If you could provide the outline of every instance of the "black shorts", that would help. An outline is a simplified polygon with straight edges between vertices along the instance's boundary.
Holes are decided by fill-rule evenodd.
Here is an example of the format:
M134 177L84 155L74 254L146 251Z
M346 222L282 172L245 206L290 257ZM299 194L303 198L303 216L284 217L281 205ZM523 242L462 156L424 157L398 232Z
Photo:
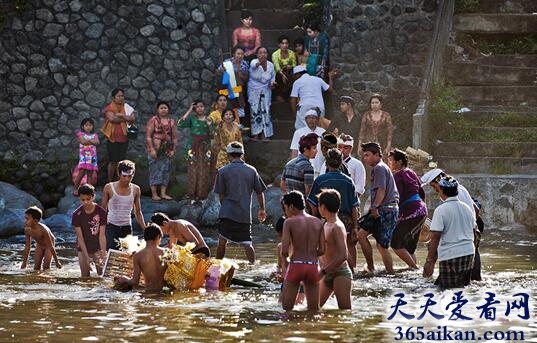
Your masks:
M109 162L118 162L126 159L127 152L128 146L128 142L129 141L120 143L107 141L107 151Z
M420 231L423 224L425 222L426 216L421 216L415 218L409 219L398 223L392 237L391 244L392 249L400 249L405 248L410 254L414 253L416 249Z
M108 223L105 230L105 234L107 242L107 250L112 249L119 249L119 244L118 242L119 238L123 238L132 233L132 226L129 225L125 226L119 226L109 223Z
M220 218L218 231L221 237L229 241L237 243L246 244L252 244L251 229L251 223L244 223L236 222L232 220L225 218Z

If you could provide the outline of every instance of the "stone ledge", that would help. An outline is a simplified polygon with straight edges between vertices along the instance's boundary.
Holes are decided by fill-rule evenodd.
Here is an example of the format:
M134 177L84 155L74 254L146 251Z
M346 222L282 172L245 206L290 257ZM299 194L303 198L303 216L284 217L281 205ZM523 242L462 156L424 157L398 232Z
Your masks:
M537 15L529 14L458 14L454 16L453 29L459 32L476 33L508 33L512 34L519 33L533 33L537 32Z

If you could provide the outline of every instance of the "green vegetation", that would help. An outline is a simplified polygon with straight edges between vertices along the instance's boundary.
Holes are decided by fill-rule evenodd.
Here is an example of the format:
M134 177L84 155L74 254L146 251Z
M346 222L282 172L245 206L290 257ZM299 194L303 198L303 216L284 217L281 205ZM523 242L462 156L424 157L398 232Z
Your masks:
M323 0L308 0L303 3L304 18L304 23L308 23L314 21L318 21L316 22L322 23L323 12L324 8Z
M480 1L478 0L456 0L455 3L455 13L471 13L476 12L479 10L480 6Z
M459 34L457 37L457 44L468 50L476 50L484 54L537 54L537 34L511 34L495 35L473 34Z
M529 113L501 113L497 114L491 113L478 114L473 112L463 113L456 112L462 107L461 99L455 88L447 82L442 81L434 84L432 88L432 96L430 108L430 132L435 136L431 137L432 143L437 140L456 142L537 142L537 130L531 129L537 126L537 115Z

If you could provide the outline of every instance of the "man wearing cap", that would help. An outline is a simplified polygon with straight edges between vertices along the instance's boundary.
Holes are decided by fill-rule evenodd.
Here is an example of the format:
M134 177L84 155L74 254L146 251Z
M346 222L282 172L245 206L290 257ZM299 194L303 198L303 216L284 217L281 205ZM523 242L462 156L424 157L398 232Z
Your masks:
M399 195L394 178L390 169L382 160L382 151L380 145L375 142L369 142L361 145L364 162L372 168L371 175L371 202L370 213L373 218L380 218L380 224L378 229L374 232L370 232L365 228L360 228L358 235L358 239L367 264L367 268L366 272L374 272L374 267L372 249L368 237L371 233L376 241L378 250L381 256L387 272L393 274L393 261L389 249L392 236L396 227L399 209L398 208Z
M442 169L436 168L427 172L421 177L422 187L428 184L434 189L436 193L440 194L440 188L438 183L441 178L448 176ZM480 211L471 195L465 187L458 182L458 199L467 205L472 209L473 218L477 221ZM479 249L479 240L481 236L481 232L477 229L475 238L476 240L475 247L476 245L474 260L474 269L472 277L472 280L481 280L481 261Z
M430 185L434 189L436 193L440 193L440 188L438 182L441 178L447 176L447 175L442 169L436 168L431 170L426 173L421 177L422 187L426 185ZM466 188L462 185L458 183L458 199L465 203L467 205L474 210L474 221L475 219L475 205L473 200L470 194Z
M219 214L219 240L216 255L216 259L222 259L225 255L226 246L229 241L238 243L243 246L246 255L250 263L254 263L256 259L255 251L252 242L251 231L252 217L251 213L252 197L252 192L256 193L259 208L257 216L260 223L266 219L264 192L266 190L266 186L255 168L242 160L244 153L243 145L239 142L235 141L228 144L226 151L231 162L218 170L214 188L214 192L219 194L221 206Z
M341 152L343 156L343 161L347 166L349 173L349 175L353 181L356 189L357 195L359 198L365 191L366 173L365 168L361 161L351 156L354 142L353 137L342 132L339 136L337 142L338 148Z
M119 180L115 182L110 182L105 185L103 189L103 196L101 206L108 211L107 218L107 224L105 232L107 243L107 249L117 249L119 244L118 239L123 238L132 233L132 229L131 214L133 209L138 224L143 230L146 227L140 204L141 192L140 187L132 183L135 172L135 163L129 160L118 161L117 171L119 176Z
M340 96L340 109L341 113L336 114L328 126L327 131L334 133L337 136L344 132L349 134L354 137L358 137L360 129L360 125L361 119L359 114L355 113L353 107L355 102L353 98L349 96Z
M474 261L474 229L476 223L470 207L458 199L458 183L453 177L443 177L438 181L439 193L443 203L435 209L430 228L431 236L426 261L423 267L423 276L428 277L432 276L436 260L439 260L439 276L435 283L442 289L456 288L463 287L469 284Z
M323 91L328 91L333 89L333 79L337 72L335 69L328 72L329 84L319 77L308 75L305 66L299 65L293 68L293 72L295 77L290 97L290 101L292 112L296 115L295 122L295 130L306 126L305 117L305 113L309 110L316 107L320 108L320 116L324 118L325 108L323 98Z
M280 188L285 193L295 190L299 191L304 195L309 194L314 178L314 169L310 161L317 154L318 136L314 133L309 133L309 134L302 136L299 141L299 152L298 156L287 162L284 168L281 179Z
M317 195L321 193L322 189L335 189L340 193L341 199L341 204L338 215L341 220L345 225L347 233L347 245L349 254L348 261L350 269L354 269L356 265L356 236L358 232L358 227L357 222L360 215L360 202L356 195L354 183L350 177L341 172L340 168L343 162L342 155L340 151L336 148L327 150L326 157L327 172L318 176L314 181L310 192L307 199L311 206L313 215L318 215L318 200Z
M291 152L290 155L290 160L298 156L299 148L299 141L301 137L307 135L311 133L315 133L320 138L325 131L325 129L318 126L318 118L319 114L315 109L311 109L305 112L305 118L307 126L298 129L294 132L290 147ZM315 177L320 174L320 169L324 161L324 157L322 153L321 148L320 140L318 140L317 149L316 148L317 153L310 161L314 169L315 173Z

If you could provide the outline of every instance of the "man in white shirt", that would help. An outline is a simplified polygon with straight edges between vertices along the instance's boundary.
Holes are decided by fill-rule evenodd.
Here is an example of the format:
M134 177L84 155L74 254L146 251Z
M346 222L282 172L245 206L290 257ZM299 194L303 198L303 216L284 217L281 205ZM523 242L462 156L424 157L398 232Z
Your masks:
M329 82L328 84L322 79L316 76L308 75L306 69L302 64L293 68L293 72L296 78L293 85L290 97L290 101L292 112L296 115L295 124L295 129L299 129L303 127L307 126L305 119L305 113L311 109L318 107L320 111L320 116L324 118L325 112L325 108L323 98L323 91L330 91L333 87L333 79L337 72L335 69L328 72Z
M439 276L435 283L443 289L464 287L469 284L474 262L474 230L476 223L473 214L474 210L458 199L458 183L453 177L443 177L438 181L440 198L444 202L435 209L430 228L431 236L426 260L423 270L424 277L432 276L436 260L439 260Z
M305 114L305 118L307 126L298 129L294 132L290 147L291 152L290 155L290 160L298 156L299 148L299 142L301 137L315 132L320 138L325 131L326 130L318 126L318 122L319 116L318 112L314 109L309 109ZM324 157L321 150L320 139L317 145L317 152L314 159L310 159L310 163L311 163L314 169L314 177L318 176L321 168L324 162Z
M343 162L346 163L350 176L353 181L355 185L357 196L360 197L365 191L366 173L365 168L361 161L351 156L353 148L353 137L344 133L341 133L338 138L338 149L342 152L343 158Z

